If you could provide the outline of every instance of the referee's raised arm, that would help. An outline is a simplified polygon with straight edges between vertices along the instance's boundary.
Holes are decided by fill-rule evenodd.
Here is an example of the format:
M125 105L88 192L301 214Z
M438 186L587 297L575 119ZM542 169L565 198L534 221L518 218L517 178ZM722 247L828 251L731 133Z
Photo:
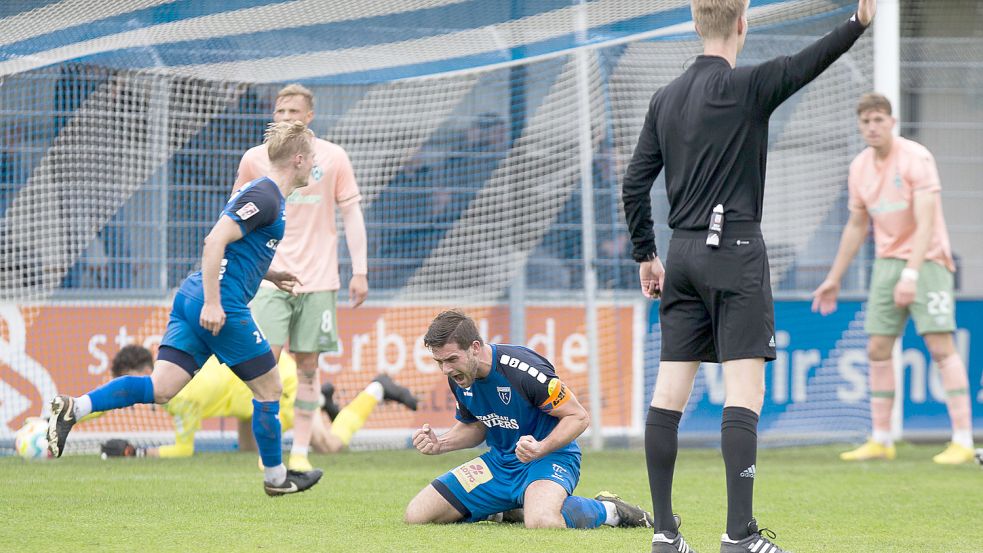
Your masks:
M783 102L818 76L853 45L871 23L875 7L874 0L860 1L857 12L847 21L839 25L826 35L795 54L776 58L758 65L737 69L738 74L747 72L747 82L750 88L748 96L749 106L757 109L766 114L770 114Z

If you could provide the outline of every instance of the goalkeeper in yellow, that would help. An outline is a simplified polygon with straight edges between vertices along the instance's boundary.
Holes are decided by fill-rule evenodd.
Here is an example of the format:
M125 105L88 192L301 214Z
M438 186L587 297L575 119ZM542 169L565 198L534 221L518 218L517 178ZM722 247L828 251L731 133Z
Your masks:
M174 418L176 444L140 450L124 440L115 439L103 444L102 451L108 456L127 456L142 455L166 458L188 457L194 454L194 437L204 419L216 417L234 417L239 419L239 443L242 450L253 450L250 423L253 414L252 395L247 386L213 356L202 367L189 384L162 407ZM331 396L333 390L329 384L324 385L325 411L333 417L329 426L321 416L314 418L311 446L315 451L321 453L335 453L347 447L356 431L361 428L377 404L384 400L398 402L415 411L417 407L417 400L410 390L396 383L388 375L380 374L342 410L334 409ZM111 367L113 377L150 374L153 366L153 358L150 351L138 345L127 345L114 357ZM292 428L297 387L296 364L289 355L282 355L278 363L283 389L280 405L280 419L284 431Z

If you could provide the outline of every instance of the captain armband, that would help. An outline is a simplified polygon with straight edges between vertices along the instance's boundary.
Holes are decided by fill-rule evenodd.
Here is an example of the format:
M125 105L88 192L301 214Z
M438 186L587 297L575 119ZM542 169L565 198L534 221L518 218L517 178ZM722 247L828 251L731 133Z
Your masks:
M550 413L551 411L567 402L570 398L571 394L565 384L558 378L552 378L548 384L548 397L544 403L539 406L540 410L546 413Z

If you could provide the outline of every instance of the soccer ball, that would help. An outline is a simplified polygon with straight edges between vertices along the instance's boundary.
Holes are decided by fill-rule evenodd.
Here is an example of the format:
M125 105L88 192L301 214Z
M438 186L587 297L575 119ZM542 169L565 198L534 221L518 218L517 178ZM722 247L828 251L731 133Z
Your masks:
M19 456L28 459L44 459L50 457L48 446L47 436L48 422L43 419L34 417L26 420L24 426L15 433L15 448Z

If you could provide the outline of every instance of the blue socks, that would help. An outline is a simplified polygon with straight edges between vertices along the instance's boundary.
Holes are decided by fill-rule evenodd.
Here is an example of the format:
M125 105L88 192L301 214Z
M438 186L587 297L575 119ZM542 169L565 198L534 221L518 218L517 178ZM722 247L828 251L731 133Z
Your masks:
M150 376L121 376L86 394L91 398L91 408L92 412L98 412L125 407L140 403L146 404L154 403L154 395L153 384Z
M576 496L568 496L562 505L561 512L568 528L590 529L599 527L604 523L607 517L607 512L603 503L594 499Z
M281 426L279 418L280 401L262 402L252 399L254 408L252 422L252 428L256 443L264 466L269 468L278 466L282 464Z

